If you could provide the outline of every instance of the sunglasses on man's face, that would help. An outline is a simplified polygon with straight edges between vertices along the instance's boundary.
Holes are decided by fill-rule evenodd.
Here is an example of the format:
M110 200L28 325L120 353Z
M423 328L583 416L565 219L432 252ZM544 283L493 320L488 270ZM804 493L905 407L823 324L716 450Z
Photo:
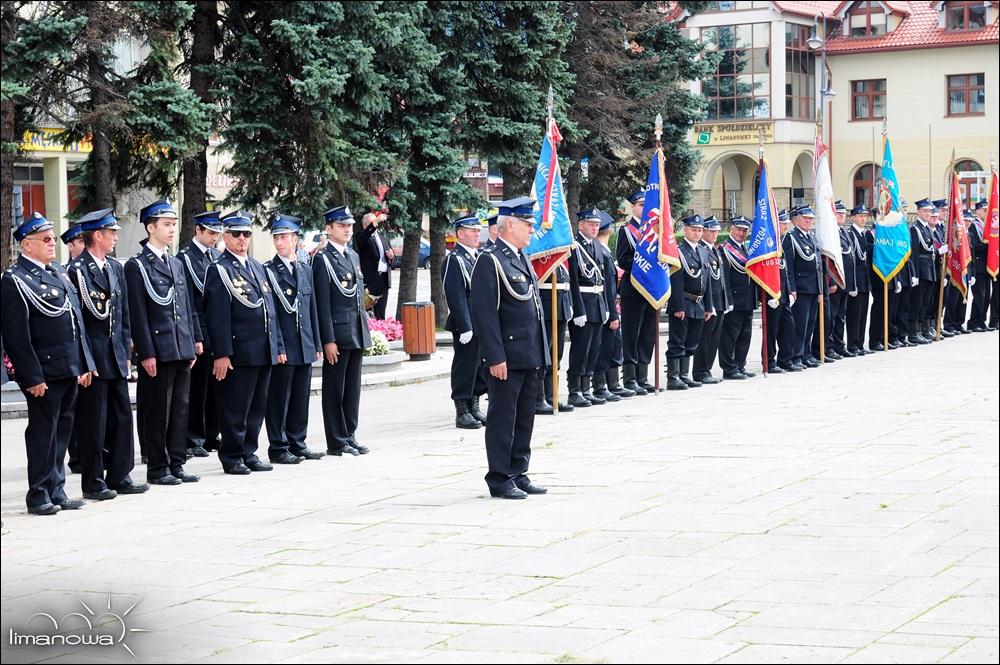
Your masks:
M252 235L252 231L243 231L239 230L237 231L230 231L230 234L235 238L245 238L249 239Z
M54 244L56 239L55 236L44 236L40 237L33 237L30 239L47 244Z

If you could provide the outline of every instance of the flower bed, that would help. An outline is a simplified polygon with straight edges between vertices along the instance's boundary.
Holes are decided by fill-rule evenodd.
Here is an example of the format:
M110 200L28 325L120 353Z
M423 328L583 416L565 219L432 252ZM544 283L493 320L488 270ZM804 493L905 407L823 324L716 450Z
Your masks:
M403 336L403 327L401 322L390 316L383 320L369 319L369 328L373 333L377 331L382 333L389 342L401 340Z

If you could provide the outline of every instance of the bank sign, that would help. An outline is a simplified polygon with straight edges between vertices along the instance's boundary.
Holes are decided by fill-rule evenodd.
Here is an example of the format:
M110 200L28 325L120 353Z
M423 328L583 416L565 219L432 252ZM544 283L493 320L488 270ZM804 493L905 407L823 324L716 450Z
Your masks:
M730 145L743 144L758 144L762 130L765 143L774 143L774 125L773 121L759 122L708 123L695 125L692 130L691 143L700 146Z

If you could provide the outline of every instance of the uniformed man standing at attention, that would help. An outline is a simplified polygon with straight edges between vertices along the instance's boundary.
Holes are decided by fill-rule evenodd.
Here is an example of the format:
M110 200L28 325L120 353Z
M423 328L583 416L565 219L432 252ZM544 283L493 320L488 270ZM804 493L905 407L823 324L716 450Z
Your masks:
M188 293L198 315L204 350L198 357L191 371L187 444L189 454L196 457L207 457L210 450L218 450L219 420L214 381L211 374L212 364L211 349L206 328L206 315L204 299L204 286L208 269L222 254L216 247L223 228L218 211L206 211L195 216L196 227L194 237L178 253L177 258L181 260L187 272Z
M792 312L795 323L796 338L794 362L808 368L820 367L819 361L812 357L811 341L816 327L819 303L823 289L823 272L820 254L812 234L815 217L812 207L805 205L791 210L792 221L795 227L786 234L782 242L782 252L789 264L789 289L794 302Z
M719 364L723 371L723 380L744 380L753 376L745 367L751 342L753 312L760 298L760 289L747 273L746 266L747 259L745 241L752 224L751 220L741 215L730 219L730 234L721 251L727 297L732 309L725 314L719 348Z
M219 408L222 439L218 457L226 474L241 475L272 470L272 466L257 456L258 439L268 404L268 389L273 365L286 363L286 356L272 291L262 265L247 254L253 227L250 215L243 211L234 211L223 218L225 250L208 272L205 283L205 303L207 314L207 326L213 357L213 375L218 382Z
M864 205L858 205L850 210L851 225L846 231L848 240L851 245L850 259L853 264L853 270L855 277L855 290L848 293L846 309L846 349L855 355L866 355L870 352L865 349L865 334L870 300L869 296L872 285L870 273L868 250L865 236L868 212Z
M654 387L648 380L648 370L659 329L658 313L632 284L631 275L637 240L640 233L645 192L640 190L633 193L628 199L632 206L632 216L627 223L618 230L616 249L617 264L623 271L619 284L619 292L621 307L621 324L623 340L623 371L624 387L640 395L652 394Z
M726 287L722 251L716 243L721 225L714 215L704 218L704 229L701 247L706 256L710 280L711 295L714 306L714 316L704 324L693 362L692 377L694 381L704 384L714 384L720 382L710 374L720 345L724 316L732 309L728 291Z
M451 395L456 411L456 427L463 429L477 429L485 425L486 417L479 411L478 398L487 391L480 360L479 341L473 329L469 300L471 292L471 275L479 252L478 245L481 223L476 215L460 217L453 222L456 238L454 249L446 256L442 268L442 280L449 311L445 329L452 333L454 354L451 369Z
M177 215L168 201L160 200L140 210L140 222L146 229L148 238L141 251L126 263L125 270L132 337L140 364L136 417L141 431L140 438L147 460L147 482L164 486L199 481L199 476L187 473L183 467L187 457L187 434L190 370L202 349L201 328L194 305L189 296L185 269L182 263L168 252L177 230Z
M298 260L296 251L301 230L301 219L277 213L271 223L270 228L277 255L263 265L275 300L277 316L286 357L285 363L276 365L272 368L268 393L266 427L269 443L268 456L272 463L295 464L305 459L321 459L325 453L308 449L306 442L313 363L322 357L315 296L310 266Z
M80 219L86 249L70 264L70 276L80 296L84 321L97 374L89 387L79 390L76 429L79 444L84 498L96 500L114 499L118 494L144 493L150 486L134 483L130 476L134 466L133 418L128 386L129 364L132 342L124 266L110 256L117 243L119 226L111 208L93 212Z
M635 393L623 387L620 377L620 368L623 362L622 351L622 338L619 313L617 305L618 269L608 245L614 221L608 213L600 211L601 220L597 239L603 250L604 297L609 314L609 318L602 327L600 352L592 384L594 394L609 401L614 401L610 396L621 398L633 397Z
M605 404L607 399L592 394L590 384L600 351L601 329L610 316L604 292L603 246L596 240L601 221L600 211L594 208L578 212L578 229L569 257L570 292L573 304L573 321L569 328L571 343L567 379L569 394L568 403L574 407L586 407ZM619 397L615 395L612 401L619 401Z
M5 349L14 368L15 378L25 397L28 410L28 424L24 434L27 453L27 472L29 487L26 500L29 513L40 515L50 515L83 507L83 501L69 499L65 492L65 474L64 461L68 441L73 430L78 388L90 386L95 368L89 347L78 300L65 269L55 261L56 239L52 223L36 211L13 232L14 239L21 244L21 253L16 262L4 272L0 284L3 308L0 322Z
M370 450L358 442L356 437L359 415L363 353L371 344L367 313L364 308L363 296L365 288L358 255L349 247L355 221L348 206L339 206L324 213L329 244L314 257L312 266L320 334L324 357L322 388L322 401L327 453L334 456L366 454Z
M712 299L711 278L707 255L699 244L703 236L704 225L703 218L696 213L684 218L684 239L678 246L681 268L671 275L671 294L667 304L667 311L670 316L669 339L667 352L668 376L667 390L684 390L690 387L700 387L702 384L687 377L690 367L691 359L697 350L704 324L712 318L715 305Z
M70 262L76 259L84 249L84 245L82 237L82 228L78 219L70 223L70 226L59 236L63 243L67 248L68 256ZM81 473L81 467L79 456L76 431L74 427L68 445L68 464L69 468L72 473Z
M508 499L524 499L529 494L545 494L546 488L532 483L527 475L530 458L538 370L548 364L546 334L535 274L530 261L523 251L529 244L534 230L533 198L523 197L499 203L498 241L479 257L472 275L472 325L479 335L484 360L489 368L489 403L485 439L489 470L485 477L491 496Z
M539 294L542 305L543 317L546 327L548 344L546 352L550 362L546 367L540 368L538 374L539 386L537 391L535 411L536 415L554 415L554 389L553 380L554 368L551 363L553 343L558 342L556 367L561 367L561 362L565 352L568 323L573 314L573 305L570 293L570 277L567 269L568 257L555 268L556 283L554 288L550 276L544 281L539 281ZM552 315L552 288L556 289L556 337L551 339ZM572 412L574 407L568 403L559 402L559 412Z

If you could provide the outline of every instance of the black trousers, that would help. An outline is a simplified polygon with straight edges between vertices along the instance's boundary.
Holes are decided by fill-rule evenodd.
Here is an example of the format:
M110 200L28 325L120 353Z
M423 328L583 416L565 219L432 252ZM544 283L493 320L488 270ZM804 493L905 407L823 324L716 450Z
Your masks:
M893 285L889 285L890 342L898 342L909 336L910 307L912 299L912 288L907 278L902 278L901 283L901 289L899 293L895 293Z
M898 316L898 310L901 294L895 294L892 281L887 286L878 278L874 283L874 288L871 293L872 299L869 333L869 348L873 348L877 344L884 343L885 303L884 296L888 292L889 340L899 339L894 331L895 322Z
M794 317L790 305L782 302L777 308L766 307L768 369L776 363L780 365L787 365L794 362L797 339Z
M623 342L623 364L650 364L655 344L655 338L658 333L658 312L650 306L644 298L621 298L621 323Z
M212 374L213 362L209 353L203 353L197 359L191 370L187 440L188 449L206 445L214 446L219 434L219 417L216 396L216 382Z
M847 291L838 288L837 292L830 294L829 299L830 326L827 330L827 347L839 352L846 350L846 328L849 296Z
M720 346L724 325L724 315L716 315L704 323L697 349L694 356L692 373L694 378L710 375Z
M567 377L571 381L580 377L592 374L597 362L597 358L600 351L601 329L602 323L588 321L583 326L579 326L572 322L568 325L570 340L569 364L567 373Z
M817 320L818 312L818 294L800 294L792 308L792 312L795 323L796 336L795 361L800 363L811 357L811 343Z
M952 331L956 331L964 325L965 317L966 304L960 291L952 285L946 289L946 296L945 311L943 321L943 328Z
M347 349L340 351L338 362L332 365L324 360L322 379L322 402L327 451L334 452L343 449L353 438L357 430L360 400L363 349Z
M846 310L846 326L847 349L853 352L864 348L865 334L869 305L869 291L859 291L856 296L848 296Z
M467 400L486 394L486 384L485 373L480 352L478 339L474 334L468 344L462 344L459 339L460 334L452 332L454 353L451 369L451 400Z
M79 389L75 427L79 444L83 491L97 493L109 487L118 487L126 481L134 466L133 420L127 380L123 378L104 380L94 379L89 387Z
M601 333L601 346L595 373L605 371L614 368L621 367L623 363L623 354L622 331L619 323L618 329L614 330L610 328L608 324L603 325Z
M553 398L553 368L550 364L547 368L537 370L538 379L542 384L540 389L546 397L547 401L551 402ZM566 337L568 322L560 319L557 323L557 337L558 341L556 365L560 367L565 351L566 345ZM547 349L548 357L551 358L552 350L551 346L552 342L551 335L547 336L548 345ZM484 367L484 377L488 385L490 377L488 370ZM547 319L547 330L550 331L551 325L551 319Z
M366 283L369 293L374 296L382 296L372 306L373 318L383 320L386 318L386 311L388 302L389 284L389 273L379 273L372 284Z
M224 469L229 469L240 463L249 465L259 461L257 454L259 434L263 423L267 407L269 383L272 367L267 366L236 366L228 371L224 380L218 382L219 409L222 439L219 454L220 461Z
M670 318L668 344L666 355L667 359L676 359L694 355L698 348L705 322L703 317L685 316L682 320L671 314Z
M719 346L719 365L725 373L732 373L745 368L750 345L751 343L753 310L732 310L724 315L722 323L722 331Z
M935 282L920 280L918 284L910 289L910 301L908 311L908 329L910 336L925 332L927 328L927 314L930 309L934 294L933 290L937 287Z
M508 370L508 378L502 381L490 375L489 380L489 403L485 436L488 470L485 479L491 493L500 493L515 486L515 480L524 477L528 469L531 452L531 440L535 416L534 409L537 385L537 370Z
M293 365L284 364L272 366L269 384L265 423L269 443L268 452L270 458L278 456L285 452L299 454L305 451L307 447L305 440L307 435L312 365L307 364Z
M989 309L991 300L991 291L996 292L996 284L990 275L986 273L977 273L975 276L976 282L972 287L972 303L971 310L968 321L968 328L981 328L986 326L987 320L987 313Z
M922 317L922 324L924 329L936 330L939 303L943 302L941 292L941 281L936 281L928 282L928 292L925 296L925 307ZM946 283L944 290L945 296L950 288Z
M137 416L143 432L140 438L145 443L147 463L147 479L154 479L167 475L183 466L186 460L189 387L190 381L190 361L182 360L170 362L158 362L156 377L150 377L142 367L139 371L139 385L137 389Z
M56 380L46 380L47 389L42 397L34 397L22 389L28 409L28 424L24 433L27 458L27 473L29 489L26 496L26 506L35 507L50 503L60 503L68 500L64 487L65 481L64 461L69 439L73 431L78 388L75 378Z

